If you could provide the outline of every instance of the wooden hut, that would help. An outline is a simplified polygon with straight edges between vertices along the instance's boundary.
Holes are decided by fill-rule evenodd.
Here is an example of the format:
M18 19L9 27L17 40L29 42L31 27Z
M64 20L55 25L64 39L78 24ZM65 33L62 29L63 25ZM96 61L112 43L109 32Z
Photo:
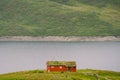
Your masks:
M74 61L48 61L47 64L47 72L66 72L67 71L72 72L76 72L76 62Z

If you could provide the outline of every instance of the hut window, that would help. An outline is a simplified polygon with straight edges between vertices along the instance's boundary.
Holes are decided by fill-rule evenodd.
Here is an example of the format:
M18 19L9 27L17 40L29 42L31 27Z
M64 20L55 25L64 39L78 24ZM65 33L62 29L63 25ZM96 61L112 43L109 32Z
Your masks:
M51 68L54 68L54 66L51 66Z
M62 66L59 66L60 69L62 69Z

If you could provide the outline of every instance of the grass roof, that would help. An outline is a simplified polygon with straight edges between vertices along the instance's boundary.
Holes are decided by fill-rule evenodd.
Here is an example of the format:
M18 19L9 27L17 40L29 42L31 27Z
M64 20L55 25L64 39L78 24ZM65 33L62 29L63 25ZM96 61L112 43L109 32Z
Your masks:
M52 66L59 65L64 65L69 67L70 66L76 66L76 62L74 61L49 61L48 60L47 65L51 66L50 65Z

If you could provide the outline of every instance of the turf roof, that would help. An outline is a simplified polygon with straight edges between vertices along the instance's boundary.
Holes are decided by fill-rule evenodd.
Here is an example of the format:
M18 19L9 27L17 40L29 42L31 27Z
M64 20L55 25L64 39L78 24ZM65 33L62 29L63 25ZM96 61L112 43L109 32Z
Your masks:
M48 60L47 65L51 66L49 65L53 66L57 65L56 66L60 65L71 66L76 66L76 62L74 61L49 61Z

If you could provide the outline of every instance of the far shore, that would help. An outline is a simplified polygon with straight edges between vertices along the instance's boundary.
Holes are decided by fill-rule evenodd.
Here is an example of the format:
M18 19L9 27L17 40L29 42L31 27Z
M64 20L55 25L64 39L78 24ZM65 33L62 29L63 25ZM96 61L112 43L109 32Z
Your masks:
M0 39L0 41L120 41L120 36L1 36Z

